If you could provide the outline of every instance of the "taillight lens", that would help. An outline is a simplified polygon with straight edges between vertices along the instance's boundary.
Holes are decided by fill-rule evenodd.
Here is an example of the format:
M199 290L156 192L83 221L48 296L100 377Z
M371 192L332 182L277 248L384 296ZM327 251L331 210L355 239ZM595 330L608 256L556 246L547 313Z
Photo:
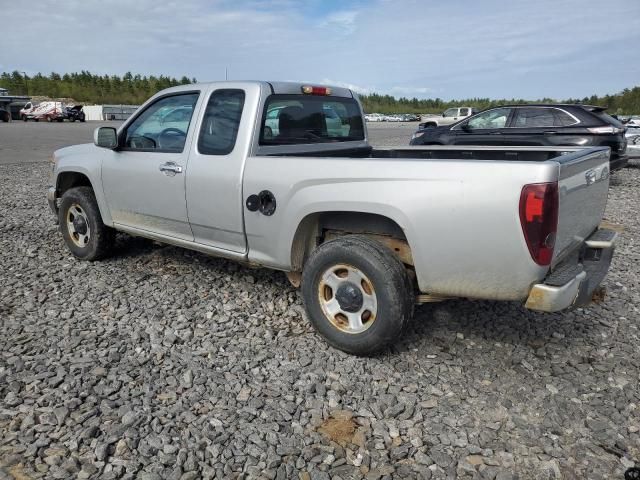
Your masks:
M555 244L558 220L559 200L557 183L541 183L525 185L522 190L520 200L520 220L526 242L532 258L538 265L547 266L551 263Z
M597 134L614 134L623 133L625 129L612 126L603 126L601 127L591 127L587 129L590 133Z

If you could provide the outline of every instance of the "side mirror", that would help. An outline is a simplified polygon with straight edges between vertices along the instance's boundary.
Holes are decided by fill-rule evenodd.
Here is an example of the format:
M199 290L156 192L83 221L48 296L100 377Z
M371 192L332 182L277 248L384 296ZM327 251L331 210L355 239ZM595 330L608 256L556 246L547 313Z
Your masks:
M94 130L94 144L99 147L104 148L110 149L114 149L118 146L117 133L115 128L111 127L99 127Z
M461 125L461 129L466 132L468 132L472 131L472 127L470 126L468 122Z

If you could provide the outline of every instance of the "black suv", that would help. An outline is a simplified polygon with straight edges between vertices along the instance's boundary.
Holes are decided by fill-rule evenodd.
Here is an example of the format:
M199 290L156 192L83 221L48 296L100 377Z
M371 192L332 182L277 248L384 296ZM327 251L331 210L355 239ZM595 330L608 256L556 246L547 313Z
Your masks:
M64 118L69 118L69 121L74 122L77 120L81 122L85 122L85 114L82 109L83 109L83 105L77 105L73 106L65 107Z
M611 148L610 167L612 171L623 167L629 162L625 155L627 144L624 125L606 113L604 107L570 104L542 104L538 105L510 105L487 109L452 125L433 128L421 128L412 137L410 145L490 145L513 146L607 146Z

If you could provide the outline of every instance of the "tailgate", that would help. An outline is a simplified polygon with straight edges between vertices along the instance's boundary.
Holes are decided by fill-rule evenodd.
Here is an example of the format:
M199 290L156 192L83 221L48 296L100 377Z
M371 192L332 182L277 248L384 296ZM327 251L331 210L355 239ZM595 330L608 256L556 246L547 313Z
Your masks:
M584 241L600 224L606 206L609 182L609 151L606 147L601 149L589 149L587 153L574 153L556 158L560 165L559 180L559 214L557 235L552 266L554 266L569 254L582 245Z

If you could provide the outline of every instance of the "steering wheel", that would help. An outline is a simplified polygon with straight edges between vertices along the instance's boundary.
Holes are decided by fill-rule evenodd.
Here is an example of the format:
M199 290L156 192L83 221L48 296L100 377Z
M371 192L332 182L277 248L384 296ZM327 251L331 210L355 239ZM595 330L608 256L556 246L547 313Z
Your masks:
M170 127L163 130L158 134L157 141L159 149L175 149L183 145L184 140L180 137L186 137L186 133L181 130L177 128Z

